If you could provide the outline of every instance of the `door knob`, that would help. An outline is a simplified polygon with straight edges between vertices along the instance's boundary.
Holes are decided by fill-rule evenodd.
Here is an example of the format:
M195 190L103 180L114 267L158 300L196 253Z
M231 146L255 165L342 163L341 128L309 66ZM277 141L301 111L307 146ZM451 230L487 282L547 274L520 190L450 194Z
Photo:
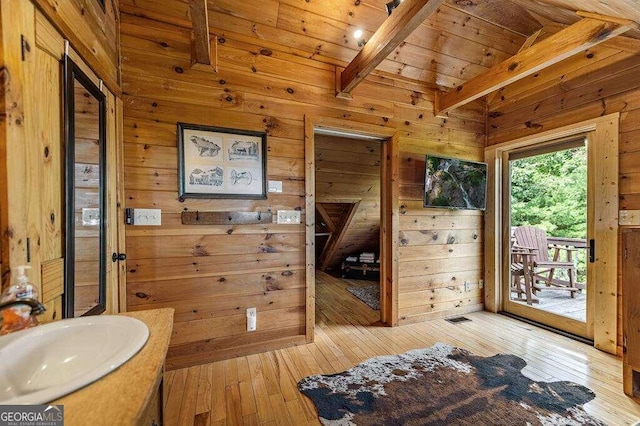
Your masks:
M113 253L112 256L112 260L113 262L122 261L126 260L126 254L124 253Z

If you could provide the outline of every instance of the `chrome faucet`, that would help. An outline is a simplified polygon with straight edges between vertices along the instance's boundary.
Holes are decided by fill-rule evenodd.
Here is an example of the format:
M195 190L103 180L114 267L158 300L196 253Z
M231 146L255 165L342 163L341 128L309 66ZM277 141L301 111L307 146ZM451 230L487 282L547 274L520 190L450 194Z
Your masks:
M30 315L33 316L39 315L45 312L46 308L39 302L35 299L31 298L20 298L0 303L0 311L4 310L4 309L19 305L26 305L30 307L31 311Z

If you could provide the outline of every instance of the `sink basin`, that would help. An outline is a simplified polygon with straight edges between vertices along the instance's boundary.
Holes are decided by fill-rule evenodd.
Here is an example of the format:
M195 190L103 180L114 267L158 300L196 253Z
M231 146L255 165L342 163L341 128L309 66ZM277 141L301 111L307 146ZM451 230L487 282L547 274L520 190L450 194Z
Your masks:
M127 361L141 349L147 341L149 333L146 324L136 319L128 317L103 315L69 319L50 323L11 334L0 338L0 405L13 404L44 404L72 392L105 376Z

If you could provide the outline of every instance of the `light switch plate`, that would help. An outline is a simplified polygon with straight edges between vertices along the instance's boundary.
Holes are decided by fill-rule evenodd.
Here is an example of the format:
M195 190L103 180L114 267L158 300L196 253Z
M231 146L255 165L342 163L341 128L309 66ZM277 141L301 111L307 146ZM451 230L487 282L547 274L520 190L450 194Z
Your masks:
M134 208L133 211L134 225L153 226L161 226L161 209L142 209Z
M277 224L300 224L301 216L300 211L296 210L278 210L277 215Z
M248 332L252 332L257 330L257 312L255 307L251 308L247 308L246 310L247 324L247 330Z
M269 180L268 183L268 192L271 193L282 193L283 189L283 182L281 181L275 181Z
M619 225L624 226L636 226L640 225L640 210L619 210Z

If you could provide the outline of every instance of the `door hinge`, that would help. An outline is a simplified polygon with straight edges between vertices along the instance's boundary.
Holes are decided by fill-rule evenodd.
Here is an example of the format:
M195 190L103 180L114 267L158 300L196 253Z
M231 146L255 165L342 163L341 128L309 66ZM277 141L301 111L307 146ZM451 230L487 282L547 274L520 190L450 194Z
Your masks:
M26 54L31 51L30 46L24 35L21 35L21 58L23 62L26 60Z

